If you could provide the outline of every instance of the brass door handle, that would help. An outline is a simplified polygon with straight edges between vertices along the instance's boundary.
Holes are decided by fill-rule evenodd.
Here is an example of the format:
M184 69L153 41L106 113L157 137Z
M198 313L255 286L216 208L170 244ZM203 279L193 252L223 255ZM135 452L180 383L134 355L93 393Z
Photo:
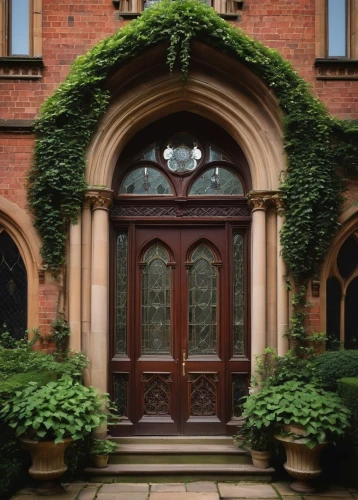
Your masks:
M186 360L186 352L184 349L182 352L182 375L185 376L186 374L185 366Z

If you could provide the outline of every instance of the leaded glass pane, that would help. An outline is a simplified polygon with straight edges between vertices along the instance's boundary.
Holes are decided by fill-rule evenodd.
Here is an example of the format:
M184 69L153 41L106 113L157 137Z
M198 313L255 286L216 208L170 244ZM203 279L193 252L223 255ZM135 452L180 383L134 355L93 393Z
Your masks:
M238 177L228 169L221 167L214 167L204 172L193 184L188 195L243 195L243 187Z
M128 237L126 233L118 233L117 238L116 258L117 264L117 284L116 307L116 352L120 354L126 354L126 326L127 304L127 267L128 263L127 259L128 249Z
M7 331L13 338L20 339L25 337L27 325L27 275L24 263L19 251L12 239L4 230L0 235L0 331Z
M167 160L167 165L169 170L178 172L193 171L197 166L197 160L200 160L202 153L198 148L196 142L192 136L185 133L181 133L172 138L169 143L163 154L164 159Z
M243 239L241 234L238 233L234 235L233 242L233 326L234 354L239 355L244 354L244 262Z
M210 162L215 161L230 161L229 158L220 151L217 149L211 146L209 148L209 160Z
M216 354L217 318L217 270L213 263L215 259L213 253L207 245L201 244L193 253L191 261L194 262L189 271L189 336L188 345L189 355L201 355Z
M154 168L148 167L140 167L129 173L124 179L120 187L119 194L144 195L153 195L174 194L168 181L160 171Z
M241 406L244 402L243 397L246 396L247 386L247 375L237 374L232 374L232 411L234 417L239 417L242 415L242 411Z
M128 393L127 389L128 385L128 373L117 373L114 377L114 402L118 412L118 415L123 417L127 416L127 399Z
M170 268L166 264L169 260L168 253L158 244L154 244L146 253L144 259L144 264L142 272L142 354L146 355L163 354L171 354L170 326L171 274Z

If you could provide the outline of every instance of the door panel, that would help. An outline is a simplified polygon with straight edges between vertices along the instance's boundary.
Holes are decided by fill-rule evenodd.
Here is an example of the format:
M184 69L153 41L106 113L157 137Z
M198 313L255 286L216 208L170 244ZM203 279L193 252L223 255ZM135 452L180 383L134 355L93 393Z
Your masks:
M238 415L234 407L245 388L245 382L249 368L248 350L244 343L244 281L243 252L239 247L244 241L241 235L234 234L230 224L218 223L217 225L173 226L133 224L128 234L128 252L127 337L123 337L125 301L117 299L116 306L117 329L116 344L121 346L111 363L116 399L121 407L128 406L127 417L122 423L122 432L140 435L209 435L230 433ZM118 264L116 292L122 297L126 279ZM124 241L116 234L117 255L124 259L123 250L117 246ZM241 255L241 260L236 256L238 262L233 267L232 262L234 252ZM233 286L233 278L242 284ZM126 390L126 397L120 396L120 391Z

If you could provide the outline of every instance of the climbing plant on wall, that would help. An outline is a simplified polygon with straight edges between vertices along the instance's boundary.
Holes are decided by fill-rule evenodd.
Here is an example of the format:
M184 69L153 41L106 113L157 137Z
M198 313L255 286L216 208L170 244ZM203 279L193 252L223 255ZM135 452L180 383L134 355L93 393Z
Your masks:
M123 63L135 57L147 48L160 42L168 41L167 60L170 70L179 64L183 79L187 79L190 63L190 41L196 39L209 44L221 52L226 53L239 60L265 81L275 94L284 114L284 144L288 160L288 167L281 187L286 207L286 217L282 233L283 255L291 275L302 294L307 280L322 260L338 224L337 220L342 188L342 179L337 169L348 164L358 167L358 127L352 123L340 121L330 116L325 107L311 92L309 86L277 51L265 47L225 21L211 8L197 0L165 0L148 9L137 19L120 29L117 33L94 46L86 55L78 57L65 81L43 106L35 127L37 135L34 164L29 175L29 201L35 215L35 222L43 241L42 256L54 273L58 273L63 264L67 225L77 219L86 185L84 180L85 150L101 116L105 111L111 96L105 85L107 75ZM298 320L300 329L304 320Z

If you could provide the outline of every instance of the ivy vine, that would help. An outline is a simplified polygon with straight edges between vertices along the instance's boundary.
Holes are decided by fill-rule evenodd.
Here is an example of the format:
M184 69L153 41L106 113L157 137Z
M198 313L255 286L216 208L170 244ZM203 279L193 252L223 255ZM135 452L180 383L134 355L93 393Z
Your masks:
M35 127L37 134L34 163L29 176L29 202L35 216L35 224L43 240L42 256L54 273L58 273L64 263L64 253L68 224L77 220L86 186L84 179L85 163L85 150L101 116L106 110L110 97L109 91L105 89L105 82L109 73L147 48L160 42L169 41L167 60L170 71L179 63L183 79L187 78L190 61L190 41L197 39L243 62L273 90L284 114L284 144L288 160L288 168L281 186L285 204L285 220L281 235L283 255L300 297L309 277L313 275L323 258L338 226L338 214L343 184L339 166L358 167L358 125L353 122L339 120L330 116L325 107L312 93L309 86L277 51L265 47L225 21L212 9L198 0L165 0L144 11L140 17L120 29L117 33L94 46L86 55L78 57L65 81L43 106ZM303 318L296 317L299 331L303 325Z

